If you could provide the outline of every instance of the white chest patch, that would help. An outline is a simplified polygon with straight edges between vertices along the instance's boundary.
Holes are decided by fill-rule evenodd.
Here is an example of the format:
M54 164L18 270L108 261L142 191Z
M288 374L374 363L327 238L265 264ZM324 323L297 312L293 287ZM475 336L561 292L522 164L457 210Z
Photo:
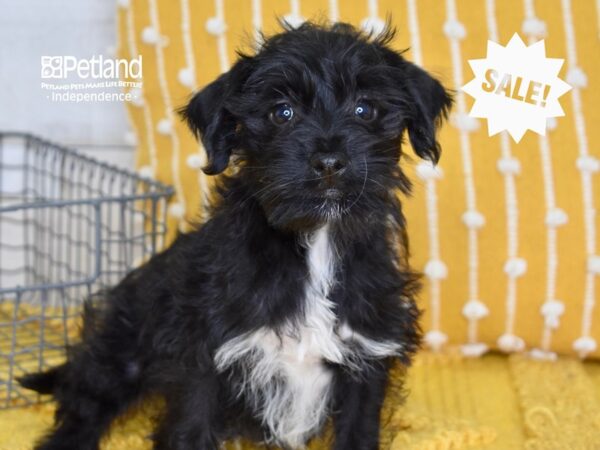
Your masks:
M327 415L331 392L332 372L324 365L324 360L342 364L356 363L359 353L365 358L380 358L400 353L401 345L396 343L378 342L354 332L345 324L339 324L334 311L334 306L328 297L334 282L336 262L334 250L330 242L328 226L324 226L313 234L307 242L307 261L309 277L305 289L305 316L296 323L291 323L279 331L279 336L274 330L265 327L233 338L220 347L215 356L216 367L221 372L240 360L243 373L243 382L239 389L251 399L251 407L270 430L276 442L294 448L302 448L307 439L321 427Z

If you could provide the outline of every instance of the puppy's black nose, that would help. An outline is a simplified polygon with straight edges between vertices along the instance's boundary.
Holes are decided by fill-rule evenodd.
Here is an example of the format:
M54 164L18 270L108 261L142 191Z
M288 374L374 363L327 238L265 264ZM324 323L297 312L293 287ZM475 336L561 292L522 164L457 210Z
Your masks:
M313 169L318 176L329 177L342 174L347 165L348 161L346 156L340 152L326 153L318 152L311 157L310 162Z

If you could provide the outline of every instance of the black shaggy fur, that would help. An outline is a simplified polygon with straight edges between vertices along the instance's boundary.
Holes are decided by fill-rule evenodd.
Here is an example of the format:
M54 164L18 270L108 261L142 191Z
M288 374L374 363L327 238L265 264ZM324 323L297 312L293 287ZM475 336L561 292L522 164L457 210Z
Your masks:
M38 443L37 450L95 450L113 419L145 394L158 393L166 398L166 410L154 434L154 449L187 450L217 449L220 440L241 435L268 441L269 431L233 388L235 373L217 373L213 359L216 349L235 336L264 326L276 330L289 320L301 320L307 274L305 236L327 222L339 260L330 297L338 319L373 340L402 343L401 362L408 364L419 343L418 312L413 300L416 288L415 274L407 268L403 218L397 193L408 193L411 185L400 168L401 138L405 129L418 156L437 162L441 151L434 135L452 100L439 82L388 47L391 31L373 39L344 24L325 26L308 23L269 38L255 56L242 55L232 69L194 96L182 112L195 134L201 137L208 154L207 174L220 174L234 160L235 168L219 182L219 196L210 219L195 231L178 237L171 247L134 271L96 302L87 301L82 341L69 350L67 363L48 372L23 377L21 385L53 395L58 403L55 428ZM334 386L330 411L334 421L335 449L377 450L380 415L390 358L365 362L359 371L323 360L333 374ZM283 103L294 109L292 119L278 125L272 115ZM356 109L358 101L372 109L373 117L361 118ZM337 164L334 172L323 172L322 164L332 163Z

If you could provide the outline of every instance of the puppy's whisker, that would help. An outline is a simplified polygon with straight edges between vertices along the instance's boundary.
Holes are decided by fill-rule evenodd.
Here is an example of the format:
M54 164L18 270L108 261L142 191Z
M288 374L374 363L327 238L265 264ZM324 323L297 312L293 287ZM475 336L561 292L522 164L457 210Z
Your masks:
M389 189L385 186L379 182L375 180L374 179L369 177L367 180L381 187L383 190L388 191Z
M347 214L354 205L359 201L363 194L365 190L366 184L368 177L368 165L366 157L364 157L363 160L364 161L365 173L363 180L363 184L360 193L353 203L348 207L342 211L342 214Z
M270 167L268 166L254 166L240 165L239 167L241 170L246 169L267 169Z

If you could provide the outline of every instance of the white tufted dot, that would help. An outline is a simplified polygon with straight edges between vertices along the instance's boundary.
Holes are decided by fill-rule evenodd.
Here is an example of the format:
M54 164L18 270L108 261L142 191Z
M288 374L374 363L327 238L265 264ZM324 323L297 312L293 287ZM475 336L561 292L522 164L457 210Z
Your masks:
M143 95L141 88L140 88L135 87L130 89L128 93L129 93L131 99L130 101L134 106L139 107L143 106L144 102Z
M374 35L372 36L377 36L381 34L385 29L386 25L385 21L380 18L374 17L370 17L361 21L360 25L363 30L368 33Z
M194 73L192 69L188 67L179 70L178 75L177 77L179 82L184 86L191 88L193 88L194 82Z
M568 222L568 216L565 211L560 208L554 208L549 210L546 214L545 222L548 227L556 227L564 225Z
M422 161L417 165L416 169L416 173L418 177L424 180L434 179L438 179L442 177L443 173L441 169L430 161Z
M444 23L443 30L446 36L450 38L462 40L466 35L466 30L463 24L457 20L449 20Z
M497 168L501 173L505 175L510 174L519 174L521 170L520 162L517 158L511 157L503 157L498 160L497 164Z
M219 36L223 34L227 31L227 26L223 19L216 17L211 17L205 22L205 27L208 33L214 36Z
M445 279L447 276L447 267L445 263L440 260L434 259L427 262L424 269L424 272L427 277L431 279Z
M118 7L125 8L129 7L130 3L130 0L117 0Z
M600 171L600 160L592 156L587 155L581 156L577 159L576 164L577 167L580 171L594 173Z
M583 336L574 341L573 345L573 349L577 352L581 358L583 358L592 352L596 350L597 346L596 340L591 337L587 336Z
M591 273L595 274L596 275L600 275L600 255L592 255L588 257L587 266L587 270Z
M167 118L163 118L158 122L157 126L157 130L159 134L163 135L167 135L171 134L172 130L172 122Z
M160 40L160 36L158 32L155 28L151 26L147 26L142 30L142 34L141 37L143 42L147 44L157 44Z
M169 213L172 217L180 219L183 218L185 212L184 207L181 203L177 202L170 204L168 209Z
M557 125L557 119L554 117L548 117L546 120L546 127L548 130L552 130L556 129Z
M559 327L560 323L560 317L564 313L565 307L563 303L559 300L548 300L541 306L540 311L544 317L545 325L551 329L555 329Z
M473 132L478 130L480 126L479 122L476 118L472 117L467 113L457 113L452 115L451 121L454 126L460 130L468 132Z
M509 258L506 262L504 266L504 271L509 277L516 278L524 275L527 270L527 262L524 258L512 257L514 258Z
M522 33L530 37L538 37L536 38L542 37L546 35L546 23L542 20L536 17L529 17L523 21L522 26Z
M298 14L291 13L284 16L284 20L293 28L298 28L305 22L305 18Z
M489 313L487 306L478 300L470 300L463 306L462 313L466 318L471 319L477 320L482 318L488 315Z
M431 330L425 334L424 339L425 343L433 350L439 350L447 342L448 338L446 334L438 330Z
M188 167L195 170L200 169L203 165L203 160L202 156L198 153L194 153L194 154L189 155L187 159L186 158L186 163Z
M497 343L499 349L505 352L518 352L523 351L525 347L525 343L523 339L515 335L506 333L502 335L498 338Z
M154 171L152 167L148 165L143 166L139 167L138 171L137 171L139 176L145 179L154 179Z
M566 78L567 83L574 87L579 88L583 88L587 86L587 76L583 70L579 67L575 66L570 68L567 73Z
M475 210L470 210L465 212L462 216L462 221L468 228L477 229L482 228L485 223L485 219L483 215L479 212Z
M545 361L556 361L557 359L557 355L555 352L547 351L540 349L532 349L530 353L530 357L536 360Z
M138 144L137 135L132 131L130 130L125 132L124 137L124 142L128 145L132 146L136 146Z
M488 351L488 346L484 343L471 343L469 344L465 344L461 346L461 351L464 356L469 357L478 357L482 355Z
M547 316L560 316L564 313L565 307L563 302L559 300L554 299L547 301L541 306L540 311L542 315Z

